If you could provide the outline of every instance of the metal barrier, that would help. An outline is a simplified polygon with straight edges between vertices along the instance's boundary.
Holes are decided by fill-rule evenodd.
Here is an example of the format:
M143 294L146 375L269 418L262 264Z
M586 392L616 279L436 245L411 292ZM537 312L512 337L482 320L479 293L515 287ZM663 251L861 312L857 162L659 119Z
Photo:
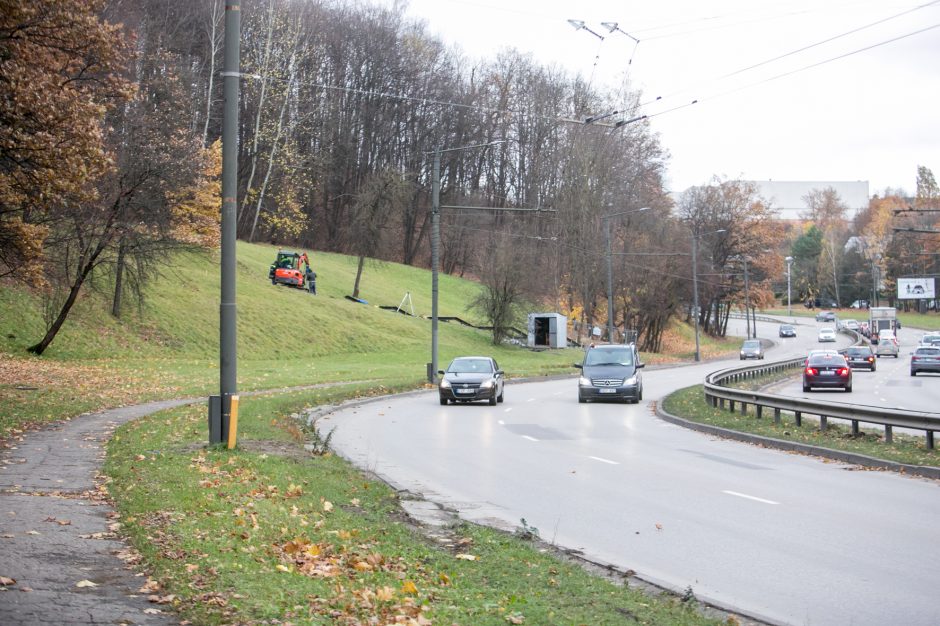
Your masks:
M898 427L925 431L927 447L934 450L934 433L940 431L940 413L882 408L788 397L767 393L732 388L725 385L791 369L802 368L805 362L805 356L791 359L759 365L738 366L711 373L705 378L704 391L706 400L712 407L724 409L726 404L732 413L738 405L742 414L747 412L748 405L755 406L756 418L762 418L764 409L773 409L774 422L779 424L781 411L793 412L797 426L802 425L802 416L806 414L818 416L821 430L827 430L829 417L851 421L851 434L858 435L860 422L881 425L885 430L885 441L889 443L893 440L892 427ZM856 344L862 341L856 331L842 331L856 338Z

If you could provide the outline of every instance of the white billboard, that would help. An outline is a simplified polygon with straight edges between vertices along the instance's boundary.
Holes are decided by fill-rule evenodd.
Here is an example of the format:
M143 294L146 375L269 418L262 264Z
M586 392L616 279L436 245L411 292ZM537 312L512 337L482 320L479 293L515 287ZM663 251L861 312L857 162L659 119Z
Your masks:
M935 278L897 278L898 296L899 299L933 299L936 297L935 292Z

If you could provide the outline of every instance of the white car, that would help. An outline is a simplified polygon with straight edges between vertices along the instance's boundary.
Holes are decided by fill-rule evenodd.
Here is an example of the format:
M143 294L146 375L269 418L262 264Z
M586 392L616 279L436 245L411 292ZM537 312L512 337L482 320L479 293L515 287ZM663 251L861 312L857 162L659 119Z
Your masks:
M818 332L818 342L836 342L836 334L834 329L830 328L821 328Z
M899 359L899 342L894 332L888 329L884 329L879 334L879 341L873 348L877 357L884 356L893 356Z
M940 346L940 334L936 333L928 333L923 335L919 341L919 345L924 346L934 346L932 347Z
M852 319L847 319L842 321L842 327L850 330L857 331L859 330L859 321Z

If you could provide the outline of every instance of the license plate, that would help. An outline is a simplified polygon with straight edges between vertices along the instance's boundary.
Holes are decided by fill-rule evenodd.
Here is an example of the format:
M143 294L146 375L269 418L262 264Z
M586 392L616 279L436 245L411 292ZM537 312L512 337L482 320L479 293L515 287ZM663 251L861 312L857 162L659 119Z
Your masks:
M608 388L606 389L601 389L600 388L599 393L606 394L615 393L617 389L612 389Z
M822 370L821 375L826 376L833 376L834 374L834 372L830 371L823 371Z
M466 394L472 393L475 391L472 389L457 389L456 392Z

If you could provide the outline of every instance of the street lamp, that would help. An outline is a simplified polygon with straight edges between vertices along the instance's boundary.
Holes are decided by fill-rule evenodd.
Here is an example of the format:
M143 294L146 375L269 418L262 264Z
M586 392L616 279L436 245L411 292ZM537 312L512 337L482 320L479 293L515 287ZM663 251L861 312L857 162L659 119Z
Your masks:
M435 383L438 369L438 305L439 283L438 275L439 259L440 227L440 178L441 156L443 152L450 152L483 147L505 143L504 139L492 142L447 149L439 147L434 151L432 171L432 209L431 218L432 232L431 237L432 291L432 342L431 367L427 374L429 383Z
M607 277L608 317L608 341L613 343L613 295L612 272L612 256L610 230L610 219L628 214L641 212L650 210L650 206L637 209L624 211L608 215L601 216L605 226L606 246Z
M726 232L726 228L716 230L696 235L694 231L692 233L692 263L693 285L693 311L695 344L695 350L694 361L700 362L700 344L698 319L699 315L698 282L697 277L697 239L706 235L721 233Z
M787 290L788 312L788 316L792 316L791 305L791 267L793 260L794 260L792 256L785 257L785 261L787 264Z
M749 296L749 280L748 267L747 265L748 259L747 255L742 254L732 258L731 260L738 259L742 260L744 272L745 290L745 306L746 328L746 338L752 338L751 332L752 332L750 307ZM753 329L753 338L757 338L756 331L756 320L755 318Z

